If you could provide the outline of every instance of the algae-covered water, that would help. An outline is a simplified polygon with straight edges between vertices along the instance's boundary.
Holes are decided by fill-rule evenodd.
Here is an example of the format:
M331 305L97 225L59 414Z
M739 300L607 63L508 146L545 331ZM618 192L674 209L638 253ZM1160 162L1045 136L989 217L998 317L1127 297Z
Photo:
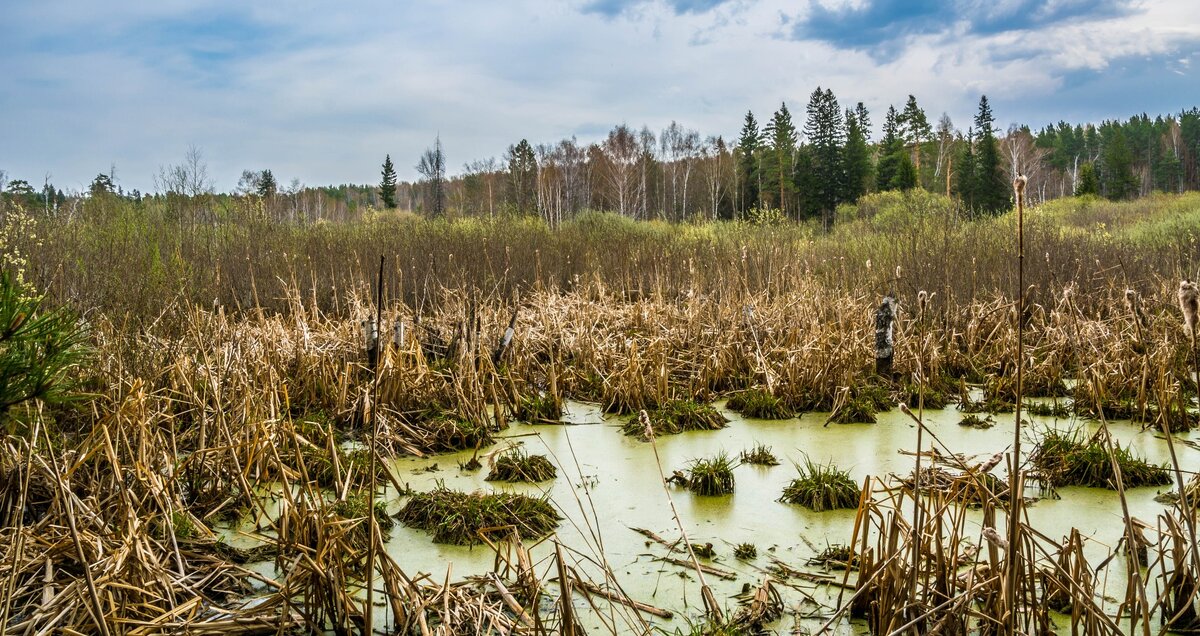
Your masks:
M519 443L529 454L546 454L559 468L558 478L538 485L486 482L487 458L481 471L467 472L458 467L472 457L472 452L396 460L393 467L400 479L419 492L441 485L465 491L503 489L535 495L547 493L565 518L556 536L590 576L600 576L588 560L608 565L630 598L677 612L674 620L646 619L669 633L688 630L688 620L697 618L702 608L696 573L654 559L668 552L630 528L645 528L672 542L680 534L662 477L696 459L724 452L733 457L760 443L771 447L782 463L772 468L744 464L735 469L736 493L727 496L703 497L669 486L670 497L692 543L712 543L717 557L705 562L737 573L734 582L706 576L719 601L732 611L745 584L758 585L773 557L797 569L830 544L849 543L854 521L854 511L816 512L776 501L796 472L792 461L834 462L861 484L866 476L908 475L915 458L902 452L916 449L916 424L898 410L879 414L877 424L823 425L825 413L778 421L751 420L722 409L730 423L727 429L658 437L656 462L655 446L621 434L623 418L606 416L594 404L568 403L563 425L511 425L485 455ZM1059 489L1060 499L1042 499L1027 510L1033 526L1050 537L1062 538L1075 526L1087 538L1087 555L1095 566L1123 534L1121 507L1116 492L1089 488ZM407 573L427 573L440 581L449 571L455 579L492 570L496 556L488 546L467 547L435 544L427 533L399 525L391 532L388 550ZM995 415L996 425L988 430L960 426L961 413L949 409L924 413L926 424L948 451L980 460L1011 447L1014 415ZM801 590L781 588L790 612L779 622L779 632L820 625L829 614L838 589L793 580ZM1138 456L1157 463L1170 462L1165 441L1129 422L1110 423L1114 438ZM1153 498L1168 487L1131 489L1127 495L1131 514L1152 523L1163 507ZM1026 454L1033 448L1035 432L1047 426L1097 428L1095 422L1024 416L1030 421L1022 448ZM1124 597L1123 558L1108 565L1109 596ZM533 549L543 578L553 578L549 541ZM745 542L756 545L759 557L747 562L734 559L733 546ZM1176 444L1182 466L1196 466L1200 453L1184 444ZM841 633L857 632L859 628L845 621L837 626ZM622 632L629 628L616 614L608 619ZM978 538L978 517L968 534ZM392 499L393 511L404 500ZM925 449L935 443L925 435ZM993 472L1003 477L1003 464Z

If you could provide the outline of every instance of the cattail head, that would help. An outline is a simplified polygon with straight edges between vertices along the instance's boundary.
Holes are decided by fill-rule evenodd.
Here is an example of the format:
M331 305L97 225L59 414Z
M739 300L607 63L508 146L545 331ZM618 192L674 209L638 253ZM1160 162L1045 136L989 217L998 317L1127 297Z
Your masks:
M1019 196L1024 190L1027 182L1027 178L1025 175L1021 174L1014 179L1013 184L1014 188Z
M1127 308L1132 310L1137 306L1138 294L1135 289L1125 289L1124 295Z
M1198 313L1200 313L1200 291L1194 282L1185 279L1181 281L1177 294L1180 308L1183 314L1185 326L1188 333L1194 337Z
M917 297L918 318L923 317L927 309L931 296L929 293L924 290L919 290Z

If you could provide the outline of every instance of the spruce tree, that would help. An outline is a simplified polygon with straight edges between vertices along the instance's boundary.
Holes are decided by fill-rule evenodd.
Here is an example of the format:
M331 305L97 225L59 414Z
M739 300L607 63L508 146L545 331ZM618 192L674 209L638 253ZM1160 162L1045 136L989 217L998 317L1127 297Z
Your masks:
M510 146L506 154L508 173L508 196L509 202L518 213L531 213L536 212L536 195L538 164L533 148L527 140L523 139L514 146Z
M1100 179L1102 192L1108 199L1117 200L1130 198L1137 194L1138 182L1132 171L1133 157L1121 125L1116 122L1105 122L1101 127Z
M867 141L867 134L860 122L860 118L856 110L847 109L845 114L846 132L846 143L843 155L843 169L844 173L843 190L840 200L847 202L854 202L866 192L871 178L871 164L870 151Z
M910 158L915 165L915 171L920 182L922 145L932 136L932 128L924 111L918 105L914 96L910 94L904 109L897 119L900 127L900 134L907 145L911 146Z
M1011 188L1002 169L998 142L995 136L994 119L986 96L982 96L974 123L978 138L976 150L974 191L975 205L980 211L991 214L996 214L1008 208L1011 198L1010 194Z
M780 109L775 112L765 131L770 146L763 169L764 174L765 188L775 200L776 206L784 213L794 212L793 196L795 189L793 178L796 147L798 139L796 129L785 102Z
M396 208L396 173L389 153L382 166L380 187L379 185L380 193L385 208L390 209Z
M743 215L751 208L758 204L759 194L758 182L759 178L758 156L757 152L761 142L761 135L757 121L749 110L746 115L737 147L738 159L738 180L740 199L737 205L739 213Z
M977 180L976 171L976 157L974 152L975 136L973 128L969 128L961 150L961 153L957 160L957 168L955 172L955 192L965 208L971 210L975 209Z
M876 171L876 184L877 190L882 191L896 188L894 183L901 157L905 153L904 144L900 131L897 111L893 106L889 106L885 119L882 138L879 145L879 158Z
M271 198L276 194L278 186L275 177L270 169L264 169L259 178L257 188L257 194L264 198ZM393 186L393 194L394 192L394 184Z
M843 160L846 138L841 108L831 90L818 87L811 95L807 110L807 117L804 130L811 150L815 191L810 194L827 225L846 190Z

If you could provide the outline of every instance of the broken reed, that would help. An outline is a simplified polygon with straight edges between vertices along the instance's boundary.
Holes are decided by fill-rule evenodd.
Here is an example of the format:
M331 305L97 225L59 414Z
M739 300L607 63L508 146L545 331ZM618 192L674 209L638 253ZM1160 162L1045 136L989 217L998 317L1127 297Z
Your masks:
M473 545L482 542L479 531L490 528L512 526L524 537L539 538L553 532L561 518L547 498L537 498L515 493L489 493L479 492L467 493L440 487L431 491L413 495L395 517L406 525L429 532L434 542L462 545Z
M799 476L791 481L785 488L779 500L786 503L802 505L816 512L838 509L857 507L860 496L860 488L850 477L848 471L841 470L832 464L816 464L806 457L803 464L794 464Z
M555 478L557 474L557 469L544 454L527 455L521 448L515 448L504 452L498 456L485 480L490 481L519 482L540 482Z

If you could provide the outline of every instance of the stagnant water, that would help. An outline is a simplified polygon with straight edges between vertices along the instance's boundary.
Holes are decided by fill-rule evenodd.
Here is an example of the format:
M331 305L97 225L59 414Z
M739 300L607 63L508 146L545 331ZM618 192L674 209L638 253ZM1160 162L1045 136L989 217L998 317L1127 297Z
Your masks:
M668 632L688 631L688 620L697 618L702 607L696 574L653 559L667 552L629 528L646 528L671 541L679 536L652 445L621 434L622 418L606 416L594 405L569 403L563 425L512 425L489 452L519 443L529 454L546 454L559 467L559 477L539 485L486 482L487 469L467 473L459 468L473 453L398 459L393 467L400 479L419 492L441 485L460 490L508 490L535 495L547 492L565 517L556 536L563 545L611 568L629 597L678 612L674 620L646 619ZM825 414L814 413L783 421L753 420L722 410L731 423L727 428L658 438L657 449L664 474L686 467L690 460L726 452L732 457L758 444L770 445L782 464L768 468L744 464L735 469L736 494L704 498L673 486L669 492L692 543L712 543L718 556L709 563L738 573L736 582L706 577L720 602L732 611L744 584L758 585L773 556L796 568L830 544L849 543L854 511L816 512L776 501L785 486L796 474L791 461L835 462L861 484L865 476L909 475L914 458L898 451L916 449L916 425L898 410L879 414L877 424L823 425ZM1060 488L1061 499L1043 499L1028 509L1032 525L1050 537L1063 538L1075 526L1088 539L1087 556L1095 567L1123 535L1120 501L1114 491L1086 488ZM490 571L496 558L488 546L466 547L434 544L427 533L399 525L391 531L388 551L408 574L427 573L440 582L450 569L452 579ZM949 451L983 459L1011 446L1014 415L996 415L997 426L982 430L958 426L962 414L952 409L925 412L925 421ZM1130 422L1109 423L1115 439L1138 456L1160 464L1170 462L1166 442ZM1153 498L1169 487L1133 489L1127 493L1131 514L1153 524L1163 506ZM1047 426L1096 428L1098 423L1026 416L1031 421L1022 451L1032 450L1034 432ZM1124 559L1116 559L1106 568L1109 597L1124 597ZM802 602L803 594L780 587L789 607L827 617L831 610ZM824 623L823 618L800 619L787 613L777 627L785 634L798 624L811 629ZM733 558L733 546L744 541L757 545L759 558L747 563ZM545 579L553 576L548 541L533 550ZM810 595L829 604L838 590L798 582ZM1175 445L1184 469L1200 462L1200 453L1184 444ZM858 633L862 627L842 621L837 633ZM619 616L611 619L622 633L630 629ZM977 514L970 532L974 539L979 529ZM403 500L392 498L390 510L398 509ZM1117 602L1105 605L1114 614ZM993 472L1003 477L1003 465Z

